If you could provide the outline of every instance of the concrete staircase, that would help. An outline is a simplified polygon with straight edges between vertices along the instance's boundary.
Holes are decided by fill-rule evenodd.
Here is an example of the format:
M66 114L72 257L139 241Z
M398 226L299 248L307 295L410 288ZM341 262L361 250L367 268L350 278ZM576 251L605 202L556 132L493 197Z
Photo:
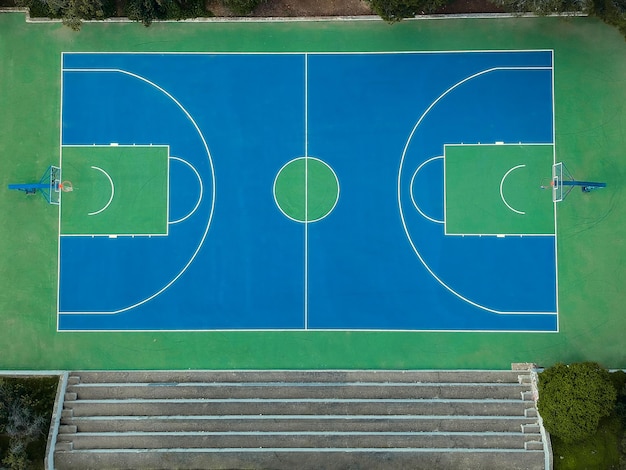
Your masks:
M69 374L54 456L55 469L89 469L140 468L161 469L376 469L543 469L546 461L535 404L532 397L530 372L522 371L165 371L159 372L73 372Z

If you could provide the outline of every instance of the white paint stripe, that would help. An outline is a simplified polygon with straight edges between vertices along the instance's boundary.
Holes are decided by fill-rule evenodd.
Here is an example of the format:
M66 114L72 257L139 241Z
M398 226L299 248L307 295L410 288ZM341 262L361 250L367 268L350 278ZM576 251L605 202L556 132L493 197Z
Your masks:
M512 211L516 213L521 215L525 215L525 211L520 211L510 206L510 205L506 200L503 193L503 187L505 179L506 179L511 172L520 168L523 168L527 165L523 164L522 164L515 166L508 170L504 175L501 180L500 185L500 196L505 205Z
M121 389L130 387L165 388L186 388L190 387L205 388L219 388L223 387L240 388L259 388L263 387L276 388L306 388L343 387L347 388L380 387L382 382L277 382L273 381L267 382L230 382L220 381L218 382L106 382L72 384L72 388L105 388L114 386ZM452 387L478 387L519 388L527 389L531 387L515 382L496 383L492 382L442 382L389 382L385 381L382 385L395 388L426 388L435 387L445 389Z
M204 189L201 177L199 173L193 165L187 161L181 158L172 156L171 155L170 159L182 162L191 168L195 174L199 184L199 190L200 188L198 199L194 207L188 214L181 218L167 223L171 224L176 224L184 221L195 213L202 201Z
M433 108L445 97L450 93L462 85L478 77L491 73L500 71L535 70L552 70L552 68L543 66L535 67L519 66L521 67L495 67L484 70L471 75L459 81L447 89L432 102L419 118L410 133L403 150L398 173L397 188L397 197L399 210L403 227L408 240L414 252L422 264L431 276L443 287L452 294L461 300L477 308L496 314L504 314L508 315L512 314L529 315L535 314L538 312L515 312L499 310L487 307L471 300L459 293L443 281L428 264L417 248L410 235L402 206L402 192L401 179L406 157L410 143L415 133L423 121ZM554 314L557 312L543 312L549 314Z
M306 54L314 56L331 55L420 55L447 54L477 54L490 53L508 55L517 53L534 52L553 53L553 49L489 49L469 50L458 49L456 50L439 50L417 51L412 50L384 51L354 51L342 52L338 51L318 52L307 52ZM147 51L143 52L129 51L121 51L117 52L105 51L90 51L88 52L62 52L62 54L79 55L196 55L200 56L213 55L244 55L257 56L261 55L274 56L299 56L305 54L302 52L286 52L240 51L212 51L196 52L174 51ZM275 17L270 20L275 22Z
M512 421L536 422L537 418L518 415L510 416L496 416L482 415L476 416L454 415L341 415L255 415L178 415L156 416L128 416L124 415L90 416L75 416L71 418L71 422L110 421L186 421L232 421L252 420L256 421L271 420L289 421L298 420L313 421L317 420L324 421L334 420L345 421L377 421L381 420L406 421L410 420L415 421L437 420L472 421L490 420L499 421L503 420Z
M427 164L435 160L445 158L442 156L437 156L429 159L421 163L416 170L411 179L410 186L410 196L413 204L416 209L423 217L432 222L440 224L444 224L444 221L435 219L425 214L420 208L416 202L414 198L413 190L414 182L415 178L421 169Z
M532 435L532 433L525 433L518 431L478 431L474 432L464 431L434 431L430 432L426 431L114 431L92 432L80 432L76 434L81 437L156 437L162 437L166 436L175 437L222 436L226 437L241 436L341 436L409 436L413 437L420 436L449 436L454 437L475 436L480 437L525 436Z
M391 333L395 332L410 333L490 333L494 334L509 333L550 334L558 333L558 330L522 330L500 329L413 329L407 328L403 329L361 328L309 328L310 331L321 332L344 332L367 333ZM62 333L110 333L114 331L116 333L165 333L210 332L214 333L225 332L243 333L274 332L303 333L307 331L302 328L235 328L225 329L205 328L195 329L185 328L183 329L118 329L114 330L106 329L64 329L59 331ZM523 312L516 315L527 315L556 316L557 312ZM61 312L62 315L95 314L92 312ZM514 315L517 313L506 313L510 315Z
M304 234L304 312L303 325L305 330L308 330L309 324L309 267L309 251L308 228L309 221L308 218L308 160L309 156L308 141L308 54L304 54L304 117L305 149L304 155L305 163L305 211Z
M63 72L70 73L120 73L137 79L153 87L162 93L175 103L191 123L198 134L201 140L208 158L211 171L212 187L212 193L211 206L206 226L202 236L194 252L188 261L178 274L176 275L160 289L151 295L136 303L120 309L110 311L98 312L58 312L59 315L64 314L103 314L108 315L121 313L130 310L146 303L163 293L183 275L196 258L206 239L213 218L215 205L216 191L215 173L212 158L205 138L197 123L186 109L176 98L163 88L146 78L134 73L120 69L109 69L103 68L85 69L79 68L77 69L63 69Z
M61 225L62 203L63 193L61 193L58 215L58 226L57 249L57 275L56 282L57 286L56 307L56 331L59 331L59 326L60 319L58 313L60 310L60 291L61 269ZM64 59L64 52L61 53L60 68L60 87L59 134L59 166L62 170L63 127L63 119L64 75L63 71Z
M555 266L555 293L557 316L557 331L560 331L560 316L558 315L559 307L559 281L558 254L557 239L558 241L557 230L557 206L554 202L554 231L555 235L554 240ZM553 165L557 162L556 154L556 119L555 96L555 73L554 50L551 51L552 71L551 75L552 83L552 98L553 134L552 138L553 144Z
M111 177L106 171L99 167L91 166L91 168L97 170L101 172L105 175L108 180L110 184L111 190L110 196L108 201L102 208L97 211L91 212L87 214L90 216L98 215L107 209L111 203L114 197L115 191L115 187Z
M168 403L173 404L224 403L228 404L237 403L253 403L257 404L266 403L284 404L287 403L338 403L342 404L351 403L362 403L366 404L377 403L420 404L427 405L435 403L457 404L461 403L466 404L490 403L513 404L521 406L525 403L521 398L511 399L447 399L435 398L429 399L417 398L397 399L379 398L363 399L347 398L349 399L331 398L227 398L222 399L218 398L173 398L153 399L134 398L114 399L88 399L66 400L75 403L86 404L131 404L135 405L143 403L146 404L161 404Z
M374 448L368 447L350 448L346 447L334 448L327 447L289 448L275 448L271 447L265 448L213 448L178 448L156 449L74 449L70 452L75 455L84 454L107 454L111 453L120 454L159 454L182 453L191 455L196 454L231 453L235 454L248 453L340 453L380 453L384 454L395 453L494 453L499 454L503 453L518 454L525 457L531 454L544 454L543 450L508 449L502 448L449 448L445 447L435 448L420 447L416 448L406 447L378 447Z

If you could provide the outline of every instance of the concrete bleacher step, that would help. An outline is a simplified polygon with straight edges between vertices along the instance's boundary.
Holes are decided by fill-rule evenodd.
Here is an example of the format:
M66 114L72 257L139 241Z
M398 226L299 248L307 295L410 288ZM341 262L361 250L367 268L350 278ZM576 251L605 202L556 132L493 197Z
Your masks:
M324 431L330 429L337 431L384 432L427 432L431 431L450 432L519 432L526 425L535 424L537 419L516 416L449 416L391 415L363 415L359 416L341 415L328 415L324 416L306 415L243 415L189 416L94 416L71 418L64 418L61 423L73 425L77 432L166 432L187 432L196 431L221 432L254 430L271 432L292 431Z
M79 397L84 400L105 398L150 399L188 398L253 398L262 396L268 398L321 398L331 396L335 398L425 398L459 399L468 398L517 399L524 393L529 391L527 386L514 383L497 384L479 383L436 383L386 382L382 383L370 382L351 383L347 382L305 382L301 383L247 382L215 382L209 383L190 382L186 383L157 384L147 383L131 383L117 384L113 383L79 384L68 386L65 400L72 401Z
M112 432L93 433L59 434L59 441L72 441L74 449L113 449L118 448L141 449L198 448L314 448L418 448L495 449L524 449L527 442L536 440L538 436L518 433L472 432L348 432L308 431L286 432L267 432L250 431L246 432Z
M57 469L100 468L300 468L393 468L430 469L481 468L544 469L545 455L529 374L521 370L503 371L241 371L73 372L69 374L54 458Z
M319 399L282 400L278 399L170 399L168 400L80 400L64 403L71 409L75 417L86 416L106 416L115 415L138 416L187 415L248 415L252 414L269 415L355 415L378 414L375 410L384 407L384 414L400 415L429 414L443 415L523 416L528 405L520 400L434 400L412 399L401 400Z
M542 451L517 450L502 451L484 450L425 449L382 450L378 449L284 449L271 448L267 449L225 449L215 452L211 449L130 450L126 449L94 450L82 450L60 453L55 460L60 469L77 470L106 468L135 469L171 469L175 468L198 469L270 469L279 470L360 469L428 470L443 469L520 470L539 469L544 468L544 455ZM106 467L101 466L106 462Z
M519 383L520 371L495 371L491 370L453 371L440 370L435 371L421 370L402 371L390 370L347 370L343 371L331 370L311 371L257 370L240 370L238 371L86 371L74 372L69 378L68 385L72 385L75 379L80 383L116 383L120 384L133 382L163 384L197 382L205 383L216 382L266 382L283 383L290 382L295 383L318 382L372 382L383 383L387 382L432 383L464 382L475 383Z

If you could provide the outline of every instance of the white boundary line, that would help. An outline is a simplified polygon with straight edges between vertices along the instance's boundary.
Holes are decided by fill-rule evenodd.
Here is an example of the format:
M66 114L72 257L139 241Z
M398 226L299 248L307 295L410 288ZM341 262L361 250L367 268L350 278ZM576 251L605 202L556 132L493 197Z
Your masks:
M461 53L466 54L499 53L504 54L534 52L554 53L552 49L479 49L475 50L461 49L455 50L439 50L417 51L412 50L394 51L349 51L345 52L335 51L322 52L286 51L267 52L261 51L211 51L195 52L183 51L179 52L173 51L121 51L117 52L113 51L86 51L66 52L72 55L196 55L200 56L215 55L290 55L301 56L305 55L309 56L326 55L412 55L453 54Z
M516 213L522 215L526 215L525 211L521 211L514 208L509 205L504 196L503 192L503 188L504 182L508 175L515 170L526 167L525 163L515 166L508 170L504 175L501 180L499 189L501 198L505 205L512 211Z
M497 333L530 333L549 334L558 333L558 330L513 330L505 329L501 330L491 329L398 329L366 328L358 329L334 328L311 328L305 329L301 327L295 327L291 328L256 328L234 329L91 329L87 330L83 329L67 329L59 330L58 333L244 333L277 332L298 333L305 334L308 332L335 332L390 333ZM536 313L530 312L518 314L524 316L534 315ZM547 315L538 312L536 315Z
M192 216L198 208L203 198L203 193L204 189L201 177L199 173L193 165L187 161L179 157L171 156L170 159L182 162L187 165L192 169L196 176L198 180L200 190L198 199L193 209L188 214L181 218L174 221L168 221L168 224L176 224L184 221L188 218ZM168 200L169 203L169 197Z
M552 66L548 67L544 66L506 66L504 67L493 67L473 74L459 81L447 89L432 102L419 118L411 131L404 147L398 172L397 189L398 206L403 227L408 240L419 260L431 276L443 287L449 292L461 300L477 308L496 314L508 315L515 314L530 314L557 315L557 312L517 312L497 310L477 303L464 296L445 283L433 270L423 258L412 239L409 231L402 206L402 187L401 183L403 168L408 148L416 131L430 111L446 96L457 88L465 83L483 75L495 72L504 71L533 70L552 70Z
M309 330L309 294L308 290L309 286L309 250L308 227L309 223L308 216L308 162L309 158L308 139L308 54L304 53L304 58L304 141L305 179L305 199L304 203L305 207L304 236L304 313L304 329Z
M97 215L101 213L108 208L112 201L114 197L115 191L115 187L113 182L110 176L106 171L99 167L95 166L91 166L91 168L99 171L103 173L108 180L110 184L111 188L111 193L110 197L108 201L102 208L97 211L88 213L88 216L93 216Z
M61 268L61 225L62 203L63 198L62 193L60 195L58 215L57 250L57 281L56 292L57 296L56 301L56 331L59 331L59 324L60 298ZM60 58L59 70L61 70L60 77L60 89L59 124L59 167L62 169L63 139L63 124L64 76L63 72L64 54L62 51Z
M206 239L212 220L214 214L216 189L214 167L211 155L205 138L197 123L186 109L176 98L163 88L146 78L131 72L116 68L108 69L102 69L98 68L92 69L66 69L62 67L62 73L71 73L75 72L84 73L119 73L127 75L144 82L153 87L165 95L177 105L193 125L201 140L206 151L211 171L212 187L212 198L210 211L206 227L200 241L191 257L180 272L164 286L159 290L150 296L132 305L119 309L111 311L95 312L62 312L57 308L57 317L64 314L71 315L84 314L109 315L121 313L130 310L150 301L158 296L165 291L179 279L186 271L196 258ZM59 299L60 297L60 288L59 290ZM58 319L57 321L57 330L58 328Z
M480 53L500 53L505 54L525 52L550 52L552 56L551 66L541 68L552 70L553 144L555 137L554 68L554 50L547 49L486 50L408 51L368 51L334 52L306 53L308 62L308 55L354 55L363 54L367 55L388 54L448 54L463 53L467 54ZM62 332L234 332L282 331L297 332L308 330L308 316L306 329L285 328L281 329L187 329L165 330L161 329L123 330L116 329L88 330L59 330L59 315L63 313L59 311L60 295L57 295L57 331ZM441 332L448 333L453 332L494 333L555 333L559 331L557 314L557 330L507 330L429 329L425 330L403 329L314 329L314 331L330 331L397 332ZM299 55L303 52L171 52L130 52L70 52L74 55L114 54L143 55L141 54L173 55ZM212 159L205 140L198 126L185 109L166 91L146 79L122 70L104 69L109 72L117 71L130 74L153 85L173 99L192 122L199 134L202 140L208 155L212 173L213 185L213 197L209 221L200 244L193 257L195 258L206 237L213 215L215 200L215 177ZM449 89L434 102L424 113L412 131L403 152L398 180L398 201L400 206L400 175L408 144L421 121L434 105L446 94L453 89ZM61 103L63 103L63 57L65 52L61 53ZM409 237L409 241L421 262L433 276L431 269L425 264ZM178 279L191 263L192 259L181 273L172 282L154 296L161 293ZM60 235L59 245L58 294L60 290ZM401 207L400 208L402 223L406 233L406 227ZM522 315L544 314L539 312L522 312ZM308 154L308 135L305 135L305 147ZM308 93L305 93L305 108L308 104ZM557 306L558 304L558 274L557 276ZM62 147L62 125L60 129L61 138L60 143ZM61 105L60 114L62 124L62 107ZM555 209L555 230L556 228L556 207ZM59 211L59 232L60 230L60 209ZM556 254L556 234L555 237L555 256ZM444 210L445 208L445 190L444 192ZM464 81L468 80L474 77L468 77ZM459 82L453 88L463 83ZM556 163L556 149L554 159ZM94 312L81 312L87 314Z
M559 307L559 271L557 238L558 240L557 231L557 203L554 201L554 234L555 232L554 241L555 263L555 276L556 278L555 295L557 311L557 331L560 331L560 315L558 315ZM552 72L551 70L552 100L553 134L552 138L553 144L553 165L556 164L556 116L555 93L555 73L554 69L555 65L554 55L554 51L551 51Z
M438 220L428 216L422 211L416 202L414 198L413 190L414 182L415 178L421 169L427 164L435 160L440 159L444 159L444 156L437 156L429 159L421 163L416 170L413 175L411 179L410 186L410 196L413 204L415 208L422 216L428 220L438 224L443 224L446 222L443 220ZM445 190L444 191L444 198L445 196ZM445 215L445 209L444 211L444 217ZM443 187L445 188L445 183Z

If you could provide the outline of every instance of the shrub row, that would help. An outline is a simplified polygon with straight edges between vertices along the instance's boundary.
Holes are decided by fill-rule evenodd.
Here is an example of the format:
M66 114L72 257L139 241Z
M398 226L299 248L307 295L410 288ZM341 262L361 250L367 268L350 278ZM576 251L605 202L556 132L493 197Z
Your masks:
M626 388L626 372L620 371L611 373L592 361L567 365L558 363L539 374L539 394L538 409L542 417L545 428L552 435L555 469L602 468L626 468Z
M488 0L493 4L509 12L520 14L530 12L540 15L555 14L570 12L582 12L597 16L609 24L617 27L626 38L626 0ZM82 20L102 19L116 16L116 0L15 0L17 6L29 7L32 17L62 18L65 24L76 30L80 28ZM133 20L139 21L148 26L155 20L179 20L189 18L214 16L207 8L204 0L125 0L125 16ZM432 13L454 0L367 0L373 12L390 23L423 14ZM222 4L235 15L244 16L251 14L262 0L221 0Z

